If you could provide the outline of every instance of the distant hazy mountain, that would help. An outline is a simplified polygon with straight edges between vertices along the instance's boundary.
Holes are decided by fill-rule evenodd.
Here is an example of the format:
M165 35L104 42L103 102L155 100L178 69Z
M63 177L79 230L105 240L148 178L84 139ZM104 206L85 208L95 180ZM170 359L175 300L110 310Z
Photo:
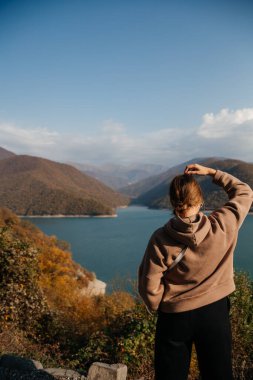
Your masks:
M89 215L112 214L113 210L116 206L125 205L128 203L128 198L120 194L98 181L82 173L75 168L68 165L36 157L19 155L4 160L0 160L0 207L6 206L19 215L53 215L57 214L70 215Z
M169 185L174 176L183 173L183 170L186 165L191 162L195 162L225 171L237 177L248 184L253 188L253 164L237 160L231 159L206 158L204 159L194 159L174 167L163 173L157 176L149 178L125 189L120 189L126 194L130 195L136 199L133 199L133 203L146 205L146 206L154 208L163 208L170 207L168 193ZM204 177L196 177L201 184L204 194L206 208L215 208L221 206L227 199L225 192L211 181L210 178Z
M168 180L168 184L172 178L178 174L182 174L186 165L193 162L196 163L200 163L204 161L209 162L219 160L216 158L194 158L193 160L187 161L175 166L174 166L163 172L149 177L145 179L130 185L121 188L118 190L122 193L132 197L133 198L137 198L142 194L150 193L148 192L157 187Z
M15 156L15 154L1 147L0 148L0 160L3 159L4 159Z
M117 190L128 185L135 183L141 180L151 176L162 172L168 168L162 165L150 164L132 164L128 165L106 164L98 166L99 165L75 163L70 162L70 164L86 174L91 176L101 181L112 188L117 189Z

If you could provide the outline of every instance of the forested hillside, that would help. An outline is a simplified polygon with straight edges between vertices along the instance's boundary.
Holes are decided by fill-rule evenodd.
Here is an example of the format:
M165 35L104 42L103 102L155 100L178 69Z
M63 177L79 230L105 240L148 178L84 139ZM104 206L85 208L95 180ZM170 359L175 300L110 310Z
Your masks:
M72 354L84 343L88 336L106 324L105 316L107 313L112 317L132 307L134 303L130 295L118 292L112 295L92 296L88 290L89 283L94 281L95 275L72 260L71 253L67 242L60 241L54 236L49 237L28 221L20 219L8 209L0 208L0 347L0 353L12 353L38 359L50 366L53 362L59 366L63 363L67 363Z
M128 202L128 198L111 189L100 182L82 173L69 165L59 163L41 158L21 155L8 158L0 161L0 206L9 208L19 215L89 215L114 214L116 206L126 205Z
M185 167L189 162L197 162L200 164L225 171L237 177L248 184L253 188L253 164L231 159L223 159L209 158L202 160L192 160L172 168L166 172L154 177L148 179L125 189L125 193L135 195L132 200L132 203L141 204L153 208L165 208L170 207L170 204L168 194L169 184L175 175L182 174ZM212 209L221 206L228 199L224 190L213 184L210 177L201 177L196 176L196 178L200 183L204 193L205 205L206 209Z
M147 380L154 380L153 361L155 329L157 316L149 314L133 288L132 295L117 289L109 295L91 296L82 292L87 288L87 284L96 276L72 261L67 242L58 241L56 237L48 237L32 224L19 218L7 209L0 209L0 354L10 353L41 361L45 367L56 367L71 368L85 374L91 363L95 361L110 363L125 363L128 367L129 380L143 377ZM231 315L233 339L233 365L235 380L250 379L252 374L253 315L252 282L247 275L242 273L235 276L237 289L230 298L231 302ZM191 363L191 379L195 380L199 379L195 350Z

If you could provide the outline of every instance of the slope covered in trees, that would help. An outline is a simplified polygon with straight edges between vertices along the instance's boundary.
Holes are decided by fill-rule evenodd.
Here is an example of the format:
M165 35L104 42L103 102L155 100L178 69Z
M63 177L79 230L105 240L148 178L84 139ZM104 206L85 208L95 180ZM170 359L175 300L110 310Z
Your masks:
M33 303L36 297L48 305L51 310L57 309L57 305L55 299L56 294L64 300L64 292L83 290L88 286L89 282L95 280L95 274L88 271L73 261L67 243L59 240L54 236L48 237L40 230L36 226L25 220L20 219L8 209L0 208L0 231L2 255L1 256L1 282L2 289L10 291L12 289L9 300L12 307L6 310L4 317L6 321L16 319L18 323L27 323L29 312L24 310L30 301ZM14 316L21 309L23 315ZM34 315L35 308L32 312L34 319L36 312ZM28 302L24 300L27 296ZM1 292L2 297L5 293ZM9 275L5 276L8 271ZM23 303L23 307L19 306Z
M121 362L128 366L129 380L143 377L147 380L154 380L153 361L155 328L157 315L149 315L140 299L122 291L116 291L109 295L91 297L79 291L86 287L88 281L93 279L94 275L78 265L71 258L67 243L60 241L55 237L47 237L37 228L28 222L20 219L8 210L0 208L0 354L10 353L41 361L44 366L72 368L85 374L91 362L98 361L109 363ZM253 315L252 282L246 274L237 274L235 277L237 290L230 296L233 343L233 367L235 380L250 379L253 372L252 364L253 358ZM191 364L191 378L195 380L199 379L195 352Z
M132 202L154 208L165 208L170 207L170 204L168 194L169 184L175 175L182 174L185 167L189 162L197 162L205 166L207 166L227 172L237 177L248 184L253 188L253 164L231 159L225 159L207 158L209 159L197 160L193 160L181 164L172 168L158 176L149 178L144 181L122 190L129 195L135 196ZM227 199L226 193L220 188L215 185L209 177L196 177L196 178L200 183L204 193L205 205L206 208L211 209L221 206Z
M36 157L22 155L0 160L0 174L1 178L0 187L0 206L9 208L19 215L54 215L58 214L69 215L90 215L113 214L115 207L128 204L128 198L118 193L95 179L88 176L68 165Z
M172 167L167 170L155 175L146 178L142 180L127 186L119 188L123 194L125 194L134 198L137 198L143 194L144 194L165 181L177 175L182 173L186 165L193 162L198 163L205 161L212 162L218 160L215 158L210 158L206 159L194 158L194 159L182 163L178 165Z
M131 296L125 293L117 292L111 295L92 296L86 290L90 281L95 280L95 274L90 272L73 261L67 243L59 240L54 236L49 237L28 221L20 219L9 210L1 208L0 213L0 349L0 355L4 353L12 353L38 359L50 366L55 362L59 367L63 362L68 363L66 357L70 356L80 348L90 334L106 324L106 315L113 317L133 306L133 301Z

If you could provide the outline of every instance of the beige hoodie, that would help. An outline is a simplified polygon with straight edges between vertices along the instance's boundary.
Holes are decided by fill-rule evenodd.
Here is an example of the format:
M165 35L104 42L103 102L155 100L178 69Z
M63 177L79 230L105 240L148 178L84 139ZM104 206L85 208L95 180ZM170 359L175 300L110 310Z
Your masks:
M228 295L235 290L233 275L233 255L238 235L238 231L252 204L253 198L253 193L250 187L238 179L227 173L217 170L212 182L223 187L228 194L229 200L223 207L213 211L208 217L200 212L194 222L184 220L178 217L173 218L163 227L155 231L151 236L138 272L138 290L148 309L155 310L159 309L164 312L180 312L194 309L214 302ZM187 245L185 256L171 271L165 272L180 252Z

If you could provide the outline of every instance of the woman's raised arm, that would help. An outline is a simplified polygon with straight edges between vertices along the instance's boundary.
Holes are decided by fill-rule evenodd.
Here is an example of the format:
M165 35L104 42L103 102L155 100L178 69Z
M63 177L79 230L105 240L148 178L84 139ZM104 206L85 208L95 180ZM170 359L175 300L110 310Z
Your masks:
M187 165L184 171L184 175L185 174L193 175L191 174L198 175L209 175L213 177L215 175L216 171L215 169L207 167L197 164L190 164L188 165Z

